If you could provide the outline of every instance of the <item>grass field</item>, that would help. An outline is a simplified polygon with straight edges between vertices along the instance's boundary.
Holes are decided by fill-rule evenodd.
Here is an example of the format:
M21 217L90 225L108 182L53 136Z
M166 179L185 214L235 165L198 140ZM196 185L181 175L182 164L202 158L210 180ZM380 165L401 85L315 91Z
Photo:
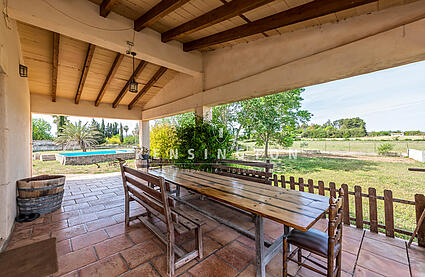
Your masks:
M377 153L377 148L383 143L389 143L395 146L392 152L401 153L407 153L407 149L412 148L420 150L425 150L425 141L412 141L398 140L400 141L392 140L388 141L382 140L367 141L363 140L325 140L321 141L315 140L303 140L299 141L295 141L293 145L286 149L307 150L334 151L349 152L354 152ZM260 149L263 147L256 146L254 142L242 142L241 144L247 148L247 150L253 151L255 149ZM277 149L281 149L282 147L273 144L270 148Z
M409 167L425 168L425 164L421 163L387 162L364 160L336 158L312 157L302 157L298 156L296 160L284 156L277 159L271 160L275 164L274 173L287 177L304 178L304 182L311 178L316 186L318 180L325 181L325 186L329 187L329 182L335 182L338 188L344 183L348 185L350 190L354 192L354 186L358 185L362 187L362 192L366 194L369 187L377 188L377 195L382 195L385 189L393 190L393 198L399 198L409 200L414 200L414 195L418 193L425 194L425 174L420 172L414 172L408 171ZM401 229L413 231L415 227L415 207L409 205L394 203L395 222L395 226ZM378 200L378 219L379 223L384 224L384 208L382 200ZM369 208L367 199L363 199L363 214L365 219L369 219ZM350 207L351 215L354 216L354 197L350 195Z

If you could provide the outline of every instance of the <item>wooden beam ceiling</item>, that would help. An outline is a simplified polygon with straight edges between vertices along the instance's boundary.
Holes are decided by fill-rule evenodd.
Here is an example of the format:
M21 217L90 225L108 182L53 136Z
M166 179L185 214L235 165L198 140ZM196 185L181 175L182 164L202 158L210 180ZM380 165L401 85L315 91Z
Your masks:
M107 89L107 88L114 77L124 57L124 55L120 53L117 53L117 54L114 61L106 78L102 86L95 102L95 106L99 106L100 103Z
M182 6L191 0L163 0L160 2L144 14L134 21L134 30L139 31L146 27L151 25L158 20L163 17Z
M159 79L167 70L167 68L165 67L160 67L160 68L155 74L148 82L140 91L134 98L128 106L128 109L131 110L138 101L142 95L146 93Z
M119 94L114 101L112 106L115 108L117 107L125 95L129 86L130 82L134 79L132 78L136 79L148 63L146 61L142 60L139 64L135 70L132 75L126 83L122 89Z
M59 54L60 34L58 33L53 32L53 48L52 67L52 87L51 96L52 102L56 102L57 84L58 74Z
M183 47L184 51L190 51L204 48L210 46L257 34L270 30L301 22L334 13L351 8L367 4L372 2L376 2L378 0L316 0L306 4L251 22L234 28L192 41L184 43Z
M75 98L75 104L79 104L79 103L84 86L87 76L91 63L94 53L95 49L95 45L91 44L89 44L85 60L80 79Z
M100 6L100 16L105 17L107 17L111 11L113 7L117 2L117 0L103 0Z
M167 42L172 40L177 39L183 36L208 27L231 18L242 14L246 12L264 5L275 0L234 0L230 2L224 2L225 4L185 23L163 33L162 32L161 38L163 42Z

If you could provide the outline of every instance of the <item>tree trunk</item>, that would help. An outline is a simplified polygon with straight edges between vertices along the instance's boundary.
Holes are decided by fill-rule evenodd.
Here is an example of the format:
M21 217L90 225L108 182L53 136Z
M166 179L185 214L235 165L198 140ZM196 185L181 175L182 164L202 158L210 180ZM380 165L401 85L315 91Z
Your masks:
M266 135L265 144L265 158L268 158L268 153L269 141L269 137L270 136Z
M85 151L86 153L86 148L84 142L80 141L80 147L84 153Z

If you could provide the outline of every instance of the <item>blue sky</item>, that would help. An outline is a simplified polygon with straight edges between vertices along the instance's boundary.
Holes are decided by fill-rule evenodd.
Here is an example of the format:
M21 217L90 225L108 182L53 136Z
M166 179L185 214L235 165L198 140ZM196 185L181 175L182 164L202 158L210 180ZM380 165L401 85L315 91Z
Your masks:
M303 95L303 108L313 113L311 123L323 124L329 119L333 121L340 118L359 117L366 121L366 126L368 131L379 130L420 130L425 131L425 61L407 65L340 80L314 86L307 87Z
M387 130L420 130L425 131L425 61L416 63L349 78L309 87L308 86L303 94L303 108L314 114L310 123L324 124L328 119L333 121L342 118L359 117L365 120L368 131ZM51 116L34 114L32 118L43 118L52 124L52 133L57 132ZM132 131L138 121L122 121L124 125L128 125ZM91 121L91 119L83 117L69 117L73 121ZM115 120L104 120L109 123Z

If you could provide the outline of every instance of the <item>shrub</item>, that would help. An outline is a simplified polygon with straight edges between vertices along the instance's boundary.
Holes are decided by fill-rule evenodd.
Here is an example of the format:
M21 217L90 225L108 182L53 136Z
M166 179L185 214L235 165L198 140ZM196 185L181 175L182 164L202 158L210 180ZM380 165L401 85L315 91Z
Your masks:
M116 135L110 138L107 138L107 143L110 144L116 144L121 145L121 141L120 140L119 135Z
M124 138L124 140L123 144L126 145L132 145L136 144L136 138L137 140L136 136L128 136Z
M151 155L157 157L166 159L170 159L170 152L171 148L174 152L177 147L177 139L176 130L174 126L166 122L158 124L153 126L150 132L150 145Z
M393 150L394 146L393 144L387 143L382 143L384 144L380 144L377 149L378 150L378 154L381 155L387 155Z

